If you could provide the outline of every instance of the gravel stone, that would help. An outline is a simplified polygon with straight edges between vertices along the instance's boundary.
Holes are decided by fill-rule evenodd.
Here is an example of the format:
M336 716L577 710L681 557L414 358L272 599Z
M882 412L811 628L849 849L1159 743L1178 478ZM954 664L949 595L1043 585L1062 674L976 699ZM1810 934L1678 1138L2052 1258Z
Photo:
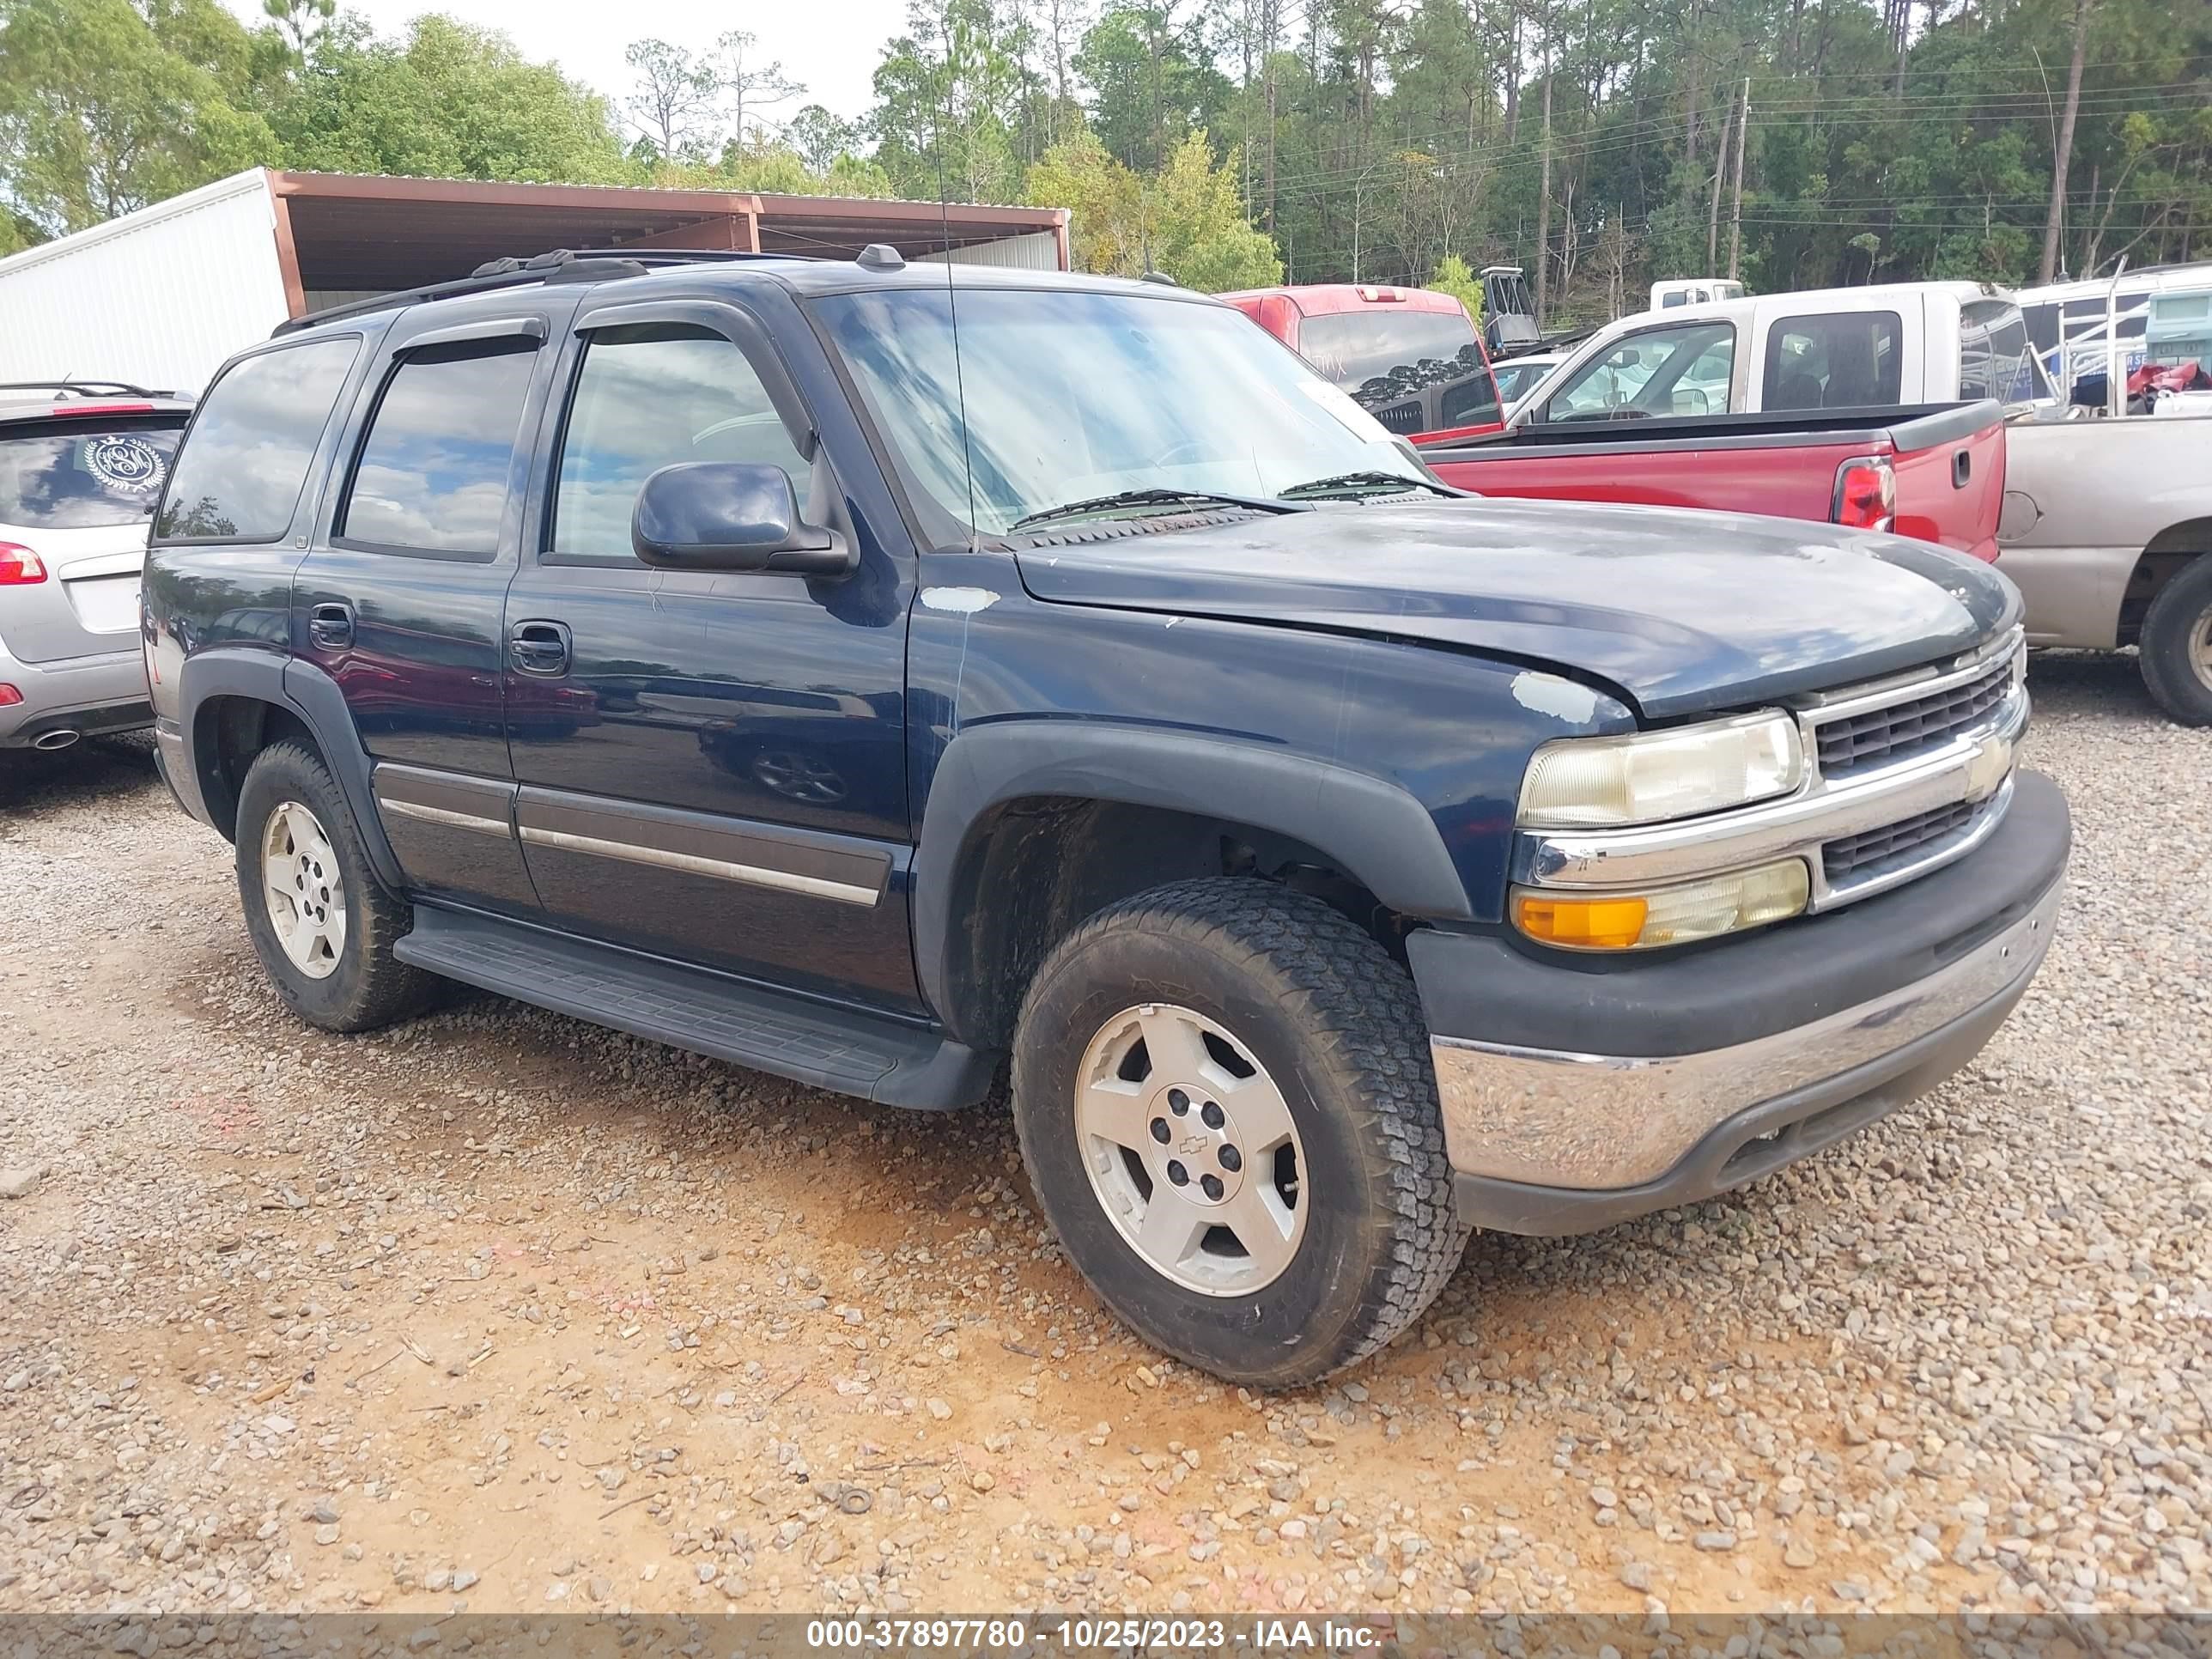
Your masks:
M2039 653L2025 758L2064 787L2075 814L2075 874L2045 972L1980 1056L1925 1097L1786 1171L1715 1200L1571 1240L1482 1236L1417 1330L1354 1375L1297 1394L1226 1389L1150 1351L1106 1316L1044 1232L1000 1107L921 1120L737 1070L493 998L457 994L429 1016L356 1038L317 1033L284 1011L244 940L229 848L177 812L141 753L91 741L36 766L1 757L0 851L0 999L25 1014L0 1028L0 1170L44 1171L0 1231L0 1613L94 1612L114 1622L116 1650L151 1655L194 1620L240 1612L391 1609L387 1645L467 1610L637 1612L1171 1611L1847 1612L1931 1608L2082 1616L2212 1607L2212 738L2158 716L2127 658Z

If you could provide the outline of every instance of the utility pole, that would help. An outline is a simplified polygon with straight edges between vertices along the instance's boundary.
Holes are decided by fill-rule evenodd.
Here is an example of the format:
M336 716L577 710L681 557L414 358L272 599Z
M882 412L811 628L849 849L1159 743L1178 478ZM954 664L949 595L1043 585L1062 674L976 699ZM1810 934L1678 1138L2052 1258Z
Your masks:
M1550 13L1547 12L1544 21L1544 82L1536 281L1534 296L1536 325L1540 333L1547 314L1548 284L1548 245L1551 202L1553 81L1550 27Z
M1740 272L1741 233L1746 135L1748 125L1750 77L1747 75L1743 82L1741 111L1739 117L1735 164L1735 191L1731 220L1730 246L1728 276L1730 280L1738 279Z
M1717 270L1718 211L1729 162L1729 119L1735 114L1732 100L1723 120L1723 127L1715 155L1715 168L1710 197L1706 272L1709 277Z

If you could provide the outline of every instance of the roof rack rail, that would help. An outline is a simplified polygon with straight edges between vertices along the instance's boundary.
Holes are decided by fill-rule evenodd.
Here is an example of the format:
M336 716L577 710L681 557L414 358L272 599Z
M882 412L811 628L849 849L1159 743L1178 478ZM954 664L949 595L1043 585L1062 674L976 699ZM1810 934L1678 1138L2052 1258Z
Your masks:
M100 397L127 395L146 398L173 397L175 393L148 388L131 383L117 380L84 380L70 379L0 382L0 392L21 391L48 391Z
M469 276L389 293L332 307L280 323L272 331L271 338L301 330L406 306L505 288L568 282L598 282L644 275L652 270L694 264L780 260L800 256L727 250L632 250L618 248L592 250L557 249L527 258L503 258L482 264Z

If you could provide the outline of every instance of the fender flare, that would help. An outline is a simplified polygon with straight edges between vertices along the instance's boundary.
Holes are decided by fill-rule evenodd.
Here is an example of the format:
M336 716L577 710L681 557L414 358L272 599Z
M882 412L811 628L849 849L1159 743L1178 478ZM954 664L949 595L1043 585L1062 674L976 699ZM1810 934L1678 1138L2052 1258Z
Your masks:
M918 974L927 1002L944 1018L956 974L951 953L963 933L952 913L955 878L975 826L997 805L1026 796L1056 796L1152 807L1251 824L1304 842L1330 857L1394 910L1441 920L1472 920L1466 887L1429 811L1406 789L1375 775L1273 748L1209 734L1146 727L1038 720L989 724L956 735L943 753L930 784L913 869L912 902Z
M349 804L374 873L393 891L403 890L406 882L376 812L369 757L362 748L340 687L319 666L263 648L216 646L186 659L179 672L179 718L204 799L214 757L202 752L200 716L203 705L212 697L235 696L286 709L307 726Z

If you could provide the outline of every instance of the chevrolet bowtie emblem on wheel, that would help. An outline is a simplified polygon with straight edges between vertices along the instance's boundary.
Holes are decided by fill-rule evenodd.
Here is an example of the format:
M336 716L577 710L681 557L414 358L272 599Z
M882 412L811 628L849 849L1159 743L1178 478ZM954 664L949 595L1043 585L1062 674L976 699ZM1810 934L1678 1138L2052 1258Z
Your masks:
M1193 1134L1184 1138L1179 1146L1179 1151L1186 1156L1195 1156L1204 1152L1208 1145L1208 1138L1202 1134Z
M1966 799L1973 803L1987 798L2000 786L2011 769L2014 750L2010 740L2001 735L1994 735L1984 740L1967 766Z

